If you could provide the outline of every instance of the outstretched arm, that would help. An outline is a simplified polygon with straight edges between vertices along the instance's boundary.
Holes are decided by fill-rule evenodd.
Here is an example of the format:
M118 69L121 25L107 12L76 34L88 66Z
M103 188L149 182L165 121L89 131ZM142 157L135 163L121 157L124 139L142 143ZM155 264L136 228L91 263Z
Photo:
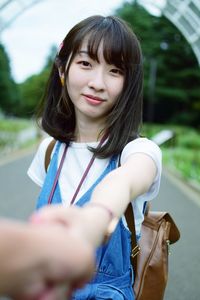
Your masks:
M117 217L121 217L125 211L129 203L138 196L148 191L154 180L157 171L156 166L152 158L145 154L139 153L130 155L123 165L109 173L98 185L94 190L91 199L91 201L82 208L74 206L60 210L60 207L56 210L52 211L47 207L38 212L39 213L32 218L37 217L46 222L60 222L74 230L82 231L82 236L91 243L95 247L99 246L102 242L110 220L110 212Z
M138 196L147 192L152 184L155 178L157 169L155 164L151 157L145 154L141 153L137 153L130 155L124 164L118 168L109 173L99 184L93 192L91 202L101 203L108 206L113 212L115 216L121 217L125 211L129 203Z

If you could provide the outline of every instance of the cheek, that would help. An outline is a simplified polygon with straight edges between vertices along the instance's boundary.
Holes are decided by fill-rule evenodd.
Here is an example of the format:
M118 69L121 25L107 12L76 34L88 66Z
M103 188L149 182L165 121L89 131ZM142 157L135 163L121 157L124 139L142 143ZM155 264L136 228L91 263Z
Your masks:
M77 76L75 76L74 68L72 67L70 67L67 78L67 86L68 90L74 86L75 85Z
M116 98L120 95L123 89L124 81L124 79L122 79L116 82L115 83L112 87L114 88L112 88L113 92L113 97Z
M86 79L85 76L82 75L81 72L77 72L74 68L71 68L69 71L68 75L67 86L68 91L71 90L76 89L78 92L78 89L82 88L86 83L85 84Z

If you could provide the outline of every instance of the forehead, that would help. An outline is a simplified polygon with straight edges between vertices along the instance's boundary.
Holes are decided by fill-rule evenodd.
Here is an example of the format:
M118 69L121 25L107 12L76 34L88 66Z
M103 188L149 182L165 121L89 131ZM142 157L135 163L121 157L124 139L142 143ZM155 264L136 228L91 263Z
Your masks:
M74 54L75 55L79 54L86 55L87 55L94 60L98 62L102 60L109 64L113 64L117 66L121 67L122 63L122 57L120 52L116 53L115 46L111 43L113 42L109 43L108 42L103 36L101 39L95 39L94 35L90 36L88 36L82 41Z
M104 56L103 53L103 41L100 42L100 43L96 49L91 49L90 44L88 40L89 39L84 39L79 48L77 53L79 54L83 54L91 56L91 57L96 56L99 58L100 56Z

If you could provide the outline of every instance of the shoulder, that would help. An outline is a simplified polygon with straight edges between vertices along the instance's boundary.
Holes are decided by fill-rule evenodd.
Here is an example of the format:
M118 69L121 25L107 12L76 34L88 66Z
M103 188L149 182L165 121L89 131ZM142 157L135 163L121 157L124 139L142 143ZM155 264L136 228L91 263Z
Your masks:
M122 152L121 159L121 163L123 164L131 154L138 153L143 153L149 155L155 162L157 166L160 166L161 165L162 155L161 151L159 147L156 143L151 140L150 140L147 138L138 138L128 143L125 147Z
M121 164L125 163L129 156L135 153L142 153L147 155L154 161L156 168L156 175L147 193L144 194L139 197L143 202L149 200L147 201L151 200L156 197L159 191L161 177L162 167L162 153L159 147L156 143L151 140L147 138L137 138L126 145L122 152L121 159Z

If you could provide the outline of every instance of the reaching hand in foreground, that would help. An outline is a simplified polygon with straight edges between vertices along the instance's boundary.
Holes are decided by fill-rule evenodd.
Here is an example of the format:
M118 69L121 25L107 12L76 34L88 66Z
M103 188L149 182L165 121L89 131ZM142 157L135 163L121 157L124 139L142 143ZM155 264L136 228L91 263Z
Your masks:
M94 271L94 255L95 247L82 236L80 230L73 230L66 224L51 222L38 222L37 213L31 219L31 223L29 224L4 220L0 221L0 257L1 261L0 280L0 295L5 295L17 300L57 300L66 299L73 289L80 287L90 279ZM54 207L49 207L47 213L54 212ZM60 210L57 206L56 210ZM60 211L63 210L63 206Z
M37 224L42 227L55 226L62 227L66 232L66 237L65 239L69 241L71 247L68 251L67 259L68 263L67 269L68 273L67 285L68 289L68 296L76 289L82 287L90 278L92 274L92 257L91 253L102 243L109 218L108 212L102 208L89 206L82 208L76 206L72 206L68 208L61 207L60 205L54 205L52 210L52 206L45 207L33 214L30 220L33 224ZM66 289L60 288L56 289L54 284L53 287L47 286L45 291L40 296L37 300L66 299ZM53 233L49 230L49 234L53 237ZM56 297L53 295L56 293Z

